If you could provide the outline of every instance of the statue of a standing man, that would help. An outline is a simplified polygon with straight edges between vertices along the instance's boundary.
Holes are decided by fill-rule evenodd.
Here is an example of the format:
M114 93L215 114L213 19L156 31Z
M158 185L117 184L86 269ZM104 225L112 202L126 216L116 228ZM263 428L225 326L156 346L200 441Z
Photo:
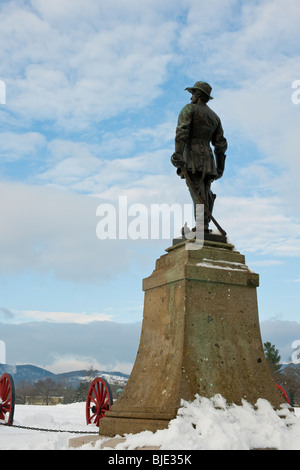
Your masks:
M201 195L211 214L216 196L211 190L211 183L215 180L222 177L225 165L227 142L223 134L223 129L220 119L214 111L207 105L208 101L213 99L211 95L212 88L208 83L199 81L193 86L185 89L192 94L191 103L186 105L179 114L175 140L175 152L171 158L172 164L178 168L177 173L182 177L181 167L184 167L188 174L196 191ZM205 232L209 231L208 226L211 218L205 212L204 219L204 228ZM190 191L194 204L196 215L196 204L198 202L192 191ZM210 143L214 148L215 160L212 151Z

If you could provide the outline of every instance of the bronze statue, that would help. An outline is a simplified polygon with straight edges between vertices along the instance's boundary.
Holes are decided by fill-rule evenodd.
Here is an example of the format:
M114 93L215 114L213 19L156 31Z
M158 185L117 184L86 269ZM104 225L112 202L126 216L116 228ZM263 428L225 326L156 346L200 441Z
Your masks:
M211 183L215 180L221 178L224 173L227 144L220 119L217 115L207 104L212 98L211 94L212 88L207 82L197 81L193 87L186 88L186 90L192 94L191 103L186 105L179 114L175 140L175 152L171 158L172 163L177 168L177 172L181 177L186 179L194 205L196 219L196 204L201 201L204 205L204 231L209 232L209 223L211 219L218 227L222 231L212 216L213 207L216 196L211 190ZM214 148L214 158L210 143Z

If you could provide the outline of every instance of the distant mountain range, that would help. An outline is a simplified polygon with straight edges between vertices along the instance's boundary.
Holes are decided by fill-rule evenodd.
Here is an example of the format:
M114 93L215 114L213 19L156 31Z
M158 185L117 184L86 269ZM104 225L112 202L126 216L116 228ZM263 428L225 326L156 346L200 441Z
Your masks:
M106 379L110 385L115 385L122 388L126 385L129 375L118 372L113 372L94 370L81 370L57 374L55 374L47 370L30 364L24 365L12 365L0 364L0 376L5 373L11 374L14 380L15 386L21 383L33 384L41 380L50 379L57 383L61 383L67 387L77 389L82 382L90 382L96 377L101 377ZM295 405L300 406L300 364L290 364L283 364L276 382L280 383L291 395Z
M56 382L62 382L66 385L74 388L77 388L81 382L90 381L96 377L101 377L106 379L111 384L118 384L121 386L125 385L129 377L129 375L118 372L113 372L93 370L82 370L69 372L65 373L55 374L47 370L30 364L24 365L14 365L0 364L0 376L7 372L12 375L15 385L17 385L21 382L25 382L31 384L41 380L50 379Z

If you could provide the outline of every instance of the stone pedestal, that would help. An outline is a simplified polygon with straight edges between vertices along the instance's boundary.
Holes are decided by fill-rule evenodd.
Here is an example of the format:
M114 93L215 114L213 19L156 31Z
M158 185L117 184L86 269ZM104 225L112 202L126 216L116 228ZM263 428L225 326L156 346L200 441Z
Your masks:
M181 400L194 400L195 393L208 398L220 393L230 403L240 404L243 398L254 405L258 398L265 398L275 407L279 407L283 400L274 383L264 356L259 325L256 288L259 284L259 277L246 266L244 256L227 243L206 242L202 249L191 249L192 242L179 243L168 249L167 253L156 261L156 267L152 275L142 281L145 294L143 323L139 348L134 366L127 385L112 409L100 423L99 434L110 436L127 433L135 433L145 430L155 431L167 427L170 420L176 416Z

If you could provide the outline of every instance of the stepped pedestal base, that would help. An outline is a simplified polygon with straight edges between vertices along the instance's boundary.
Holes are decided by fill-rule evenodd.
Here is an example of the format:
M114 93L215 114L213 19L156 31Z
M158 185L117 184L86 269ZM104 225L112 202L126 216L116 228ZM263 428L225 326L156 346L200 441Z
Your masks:
M151 276L143 280L143 289L145 293L143 323L139 348L134 366L126 387L112 409L100 423L99 434L108 436L136 433L145 430L155 431L167 427L170 420L176 416L181 399L192 401L196 394L210 398L219 393L230 403L240 404L243 398L253 405L260 398L266 399L277 409L284 401L274 383L264 356L259 325L256 288L259 284L259 277L246 266L244 256L235 250L233 245L206 240L202 249L191 249L193 241L174 244L156 263L156 268Z

